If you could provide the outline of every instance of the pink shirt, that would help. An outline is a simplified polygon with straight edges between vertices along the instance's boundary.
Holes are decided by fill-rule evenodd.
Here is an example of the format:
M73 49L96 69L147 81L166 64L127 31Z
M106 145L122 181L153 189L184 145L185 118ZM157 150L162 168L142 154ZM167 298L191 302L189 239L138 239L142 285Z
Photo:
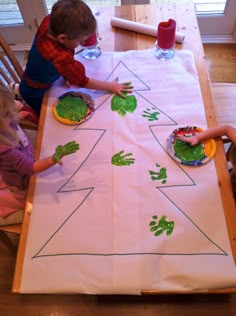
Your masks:
M21 139L18 145L14 148L8 145L4 145L0 144L0 173L5 184L16 187L20 190L25 190L28 186L29 179L33 172L33 165L34 161L33 152L33 148L28 139L28 138L21 128L17 125L15 125L14 128L19 131Z

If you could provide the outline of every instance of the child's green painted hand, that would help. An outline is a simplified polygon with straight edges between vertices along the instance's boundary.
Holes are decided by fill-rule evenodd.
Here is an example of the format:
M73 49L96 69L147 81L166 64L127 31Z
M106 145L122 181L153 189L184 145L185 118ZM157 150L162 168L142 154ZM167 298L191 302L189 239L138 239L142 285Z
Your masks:
M55 162L57 163L61 163L61 159L66 155L69 155L74 153L79 150L79 144L74 141L71 141L64 145L60 145L56 147L55 152L52 157Z
M110 91L115 94L119 95L121 98L125 98L127 94L128 93L132 93L133 91L133 87L131 82L119 83L118 82L118 78L117 78L113 80L111 84L111 89Z

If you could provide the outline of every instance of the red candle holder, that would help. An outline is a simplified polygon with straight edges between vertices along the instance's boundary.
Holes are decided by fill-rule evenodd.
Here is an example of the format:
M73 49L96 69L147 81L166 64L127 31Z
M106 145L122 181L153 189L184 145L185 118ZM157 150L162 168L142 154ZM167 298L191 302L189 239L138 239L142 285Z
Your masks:
M101 54L101 50L99 46L99 41L97 31L90 36L90 37L85 40L82 46L83 47L82 56L83 57L86 59L94 59L98 58Z
M166 22L160 22L158 26L157 33L157 49L155 53L156 57L160 58L158 59L166 60L174 57L174 51L173 49L175 44L176 20L170 19Z
M84 41L83 46L84 47L88 47L96 45L98 42L97 38L97 34L96 32L89 37L89 38Z

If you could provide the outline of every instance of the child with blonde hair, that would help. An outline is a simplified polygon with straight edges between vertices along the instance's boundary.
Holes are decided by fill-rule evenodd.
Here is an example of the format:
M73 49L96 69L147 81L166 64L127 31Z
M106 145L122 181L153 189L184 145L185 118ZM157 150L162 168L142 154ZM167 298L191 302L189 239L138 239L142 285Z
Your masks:
M24 131L21 128L18 123L19 118L17 109L15 103L14 97L9 90L1 86L0 87L0 217L5 217L14 212L24 209L28 185L30 176L34 174L45 170L51 167L57 163L61 163L61 159L66 155L75 153L79 148L79 144L73 141L63 146L57 146L54 154L46 158L38 160L34 160L33 147Z
M29 53L27 64L19 87L20 93L26 103L32 107L38 116L39 115L44 94L60 76L64 78L67 83L85 88L97 90L105 90L111 93L117 94L124 98L123 92L131 93L133 88L129 83L118 83L117 80L110 82L103 81L87 77L84 65L80 62L74 59L75 48L84 43L90 36L96 32L96 20L91 10L86 3L80 0L59 0L52 6L51 14L45 17L38 30Z

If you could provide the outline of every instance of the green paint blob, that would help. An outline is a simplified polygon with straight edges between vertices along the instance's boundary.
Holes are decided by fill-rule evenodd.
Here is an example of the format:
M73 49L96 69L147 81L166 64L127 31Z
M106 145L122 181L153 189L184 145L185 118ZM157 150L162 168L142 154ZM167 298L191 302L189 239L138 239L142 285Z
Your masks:
M116 95L114 95L111 101L111 107L112 111L116 111L120 114L119 115L123 116L128 112L133 113L135 110L137 106L137 101L135 97L136 96L130 95L124 97L126 98L121 98L120 96Z
M87 113L87 106L84 100L80 98L77 96L67 95L59 101L56 107L56 111L57 113L60 117L68 119L72 121L78 122L85 118L85 117Z
M205 155L204 149L201 143L198 144L194 146L191 146L189 143L181 141L176 139L174 143L174 150L177 157L178 158L183 161L194 161L203 159Z

